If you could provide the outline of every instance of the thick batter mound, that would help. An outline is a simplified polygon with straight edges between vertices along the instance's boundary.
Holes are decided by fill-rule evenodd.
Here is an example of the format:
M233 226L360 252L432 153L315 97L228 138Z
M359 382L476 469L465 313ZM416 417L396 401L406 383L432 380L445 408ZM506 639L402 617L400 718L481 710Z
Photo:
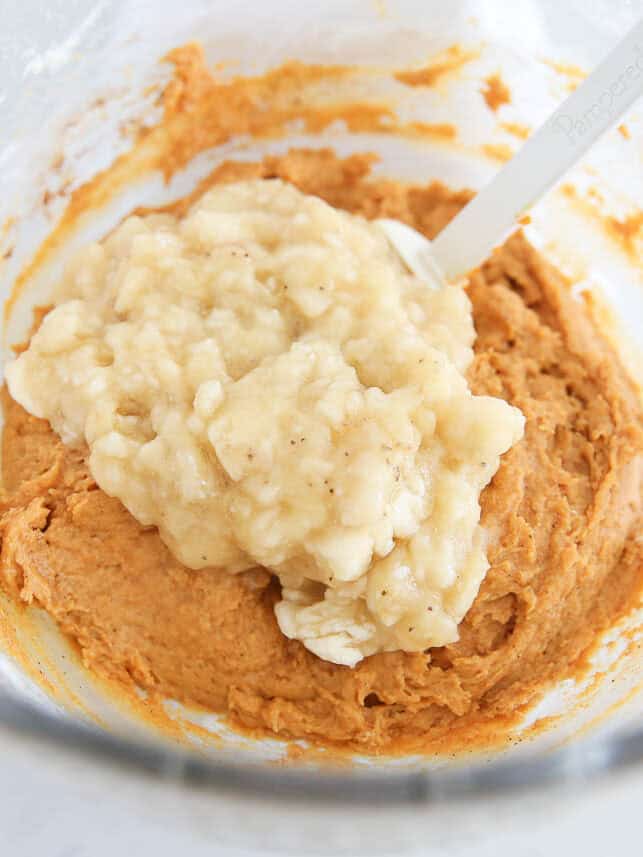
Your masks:
M472 745L493 726L500 732L553 682L576 671L601 632L638 601L643 575L642 510L643 462L643 419L639 396L558 273L545 263L521 235L515 236L473 277L469 288L478 336L470 379L474 393L504 397L527 416L525 439L504 457L499 472L482 496L482 522L489 532L491 568L454 644L420 654L388 653L367 658L353 670L323 661L279 633L272 607L278 596L277 583L261 568L235 576L207 569L190 571L171 556L154 529L142 529L123 507L96 487L85 464L85 449L64 447L47 423L30 416L6 395L3 461L5 490L0 576L5 587L20 600L40 603L79 644L87 666L111 678L229 714L234 724L284 735L378 752ZM371 217L401 218L432 237L469 198L436 185L414 188L368 177L369 157L338 159L329 152L300 151L259 164L226 164L217 171L214 181L277 175L337 206Z

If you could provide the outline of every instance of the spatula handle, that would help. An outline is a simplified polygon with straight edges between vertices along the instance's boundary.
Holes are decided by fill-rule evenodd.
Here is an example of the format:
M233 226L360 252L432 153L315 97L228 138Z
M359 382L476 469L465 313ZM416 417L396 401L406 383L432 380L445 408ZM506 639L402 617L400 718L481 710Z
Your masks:
M562 177L567 170L585 153L598 137L611 127L643 92L643 18L586 79L559 107L494 178L445 228L432 243L432 255L448 281L457 280L481 263L506 237L522 214Z

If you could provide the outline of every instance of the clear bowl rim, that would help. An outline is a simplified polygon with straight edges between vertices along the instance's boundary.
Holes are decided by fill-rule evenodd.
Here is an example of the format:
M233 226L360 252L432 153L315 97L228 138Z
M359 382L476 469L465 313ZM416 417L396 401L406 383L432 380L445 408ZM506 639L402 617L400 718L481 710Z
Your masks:
M447 769L436 770L417 768L407 771L378 772L361 768L312 769L218 759L201 755L187 748L174 747L153 739L140 740L105 730L64 712L55 714L34 703L22 701L6 690L0 691L0 725L18 737L98 763L108 764L124 773L173 782L184 787L279 801L299 801L341 805L429 806L449 801L491 796L508 799L526 791L533 792L555 786L569 786L634 770L643 772L643 727L624 729L611 733L580 738L556 749L536 752L530 751L516 759L501 758L489 761L457 764Z

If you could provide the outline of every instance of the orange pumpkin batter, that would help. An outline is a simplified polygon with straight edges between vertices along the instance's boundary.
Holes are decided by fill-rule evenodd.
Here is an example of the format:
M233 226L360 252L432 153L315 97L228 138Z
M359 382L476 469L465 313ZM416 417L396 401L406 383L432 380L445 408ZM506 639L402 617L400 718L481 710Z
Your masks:
M232 721L245 727L375 752L424 749L474 742L489 725L508 723L555 681L574 671L598 636L639 599L643 574L642 515L643 471L643 418L640 400L613 353L569 293L565 280L518 234L473 275L469 288L478 335L470 378L473 392L505 397L527 416L526 438L504 457L498 474L482 496L483 523L490 535L490 570L454 645L420 654L389 653L372 656L352 669L322 661L280 633L271 607L278 596L277 583L261 568L239 575L185 569L171 556L154 529L143 529L119 503L99 490L88 473L84 448L66 448L46 423L30 416L6 395L3 463L6 494L1 522L0 580L17 599L42 605L79 644L86 664L103 675L229 714ZM299 151L256 164L224 163L209 181L278 176L335 205L369 217L396 216L432 237L469 198L440 186L412 187L368 176L370 157L337 158L331 151Z

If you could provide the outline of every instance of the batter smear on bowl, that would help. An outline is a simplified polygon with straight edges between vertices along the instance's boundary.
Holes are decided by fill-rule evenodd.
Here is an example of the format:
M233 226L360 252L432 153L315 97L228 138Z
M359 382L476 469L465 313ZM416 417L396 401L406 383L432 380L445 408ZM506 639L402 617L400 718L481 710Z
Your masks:
M518 233L472 277L467 288L477 335L467 377L473 395L505 400L525 415L524 438L503 455L496 475L481 495L482 525L489 537L486 552L490 566L474 601L458 628L458 639L420 651L379 651L350 667L324 660L280 631L273 608L282 596L277 578L258 566L232 575L210 567L189 568L173 556L154 526L140 525L118 500L99 489L89 472L87 447L80 441L65 445L46 422L31 416L6 393L3 462L5 489L0 573L5 587L21 600L41 604L78 643L88 666L121 682L228 713L233 723L254 729L376 752L435 749L445 741L474 742L490 724L507 722L557 680L573 673L600 634L637 603L640 595L643 546L638 538L642 522L643 422L639 396L609 346L582 313L563 280ZM297 151L256 164L225 164L213 181L279 178L336 206L369 218L398 216L432 238L468 197L438 186L412 187L368 176L369 158L356 156L341 161L329 151Z

